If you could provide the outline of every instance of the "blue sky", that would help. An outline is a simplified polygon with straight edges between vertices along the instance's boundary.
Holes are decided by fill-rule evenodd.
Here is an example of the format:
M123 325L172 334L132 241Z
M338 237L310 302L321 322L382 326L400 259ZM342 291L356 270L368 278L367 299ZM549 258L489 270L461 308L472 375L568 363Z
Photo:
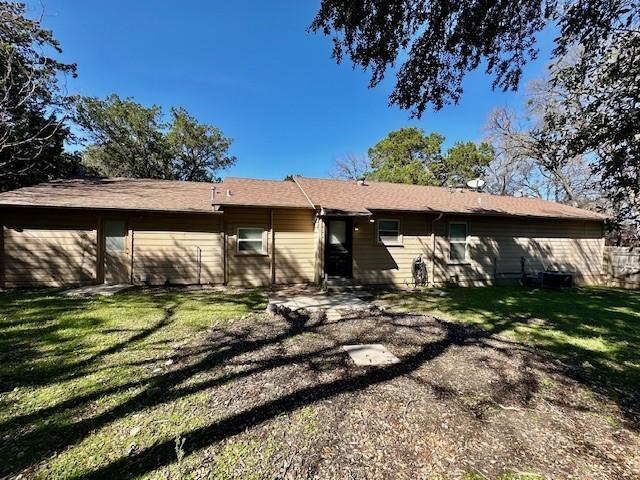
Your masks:
M464 95L460 103L437 112L426 111L421 120L410 120L408 112L389 106L387 98L393 87L393 74L377 89L367 89L369 74L353 69L349 61L337 66L331 56L330 38L306 32L320 1L281 0L267 1L254 0L224 1L113 0L97 2L84 0L43 0L28 2L30 16L39 16L44 6L43 25L53 31L63 47L62 60L78 63L79 77L68 81L67 88L72 93L102 97L114 92L123 97L130 96L140 103L184 107L201 121L215 125L234 140L231 152L238 157L238 164L225 173L230 175L280 179L289 173L323 177L327 175L335 158L348 153L364 153L391 130L412 125L445 134L447 146L458 140L480 140L487 113L495 106L523 104L522 94L491 91L491 77L476 71L466 79ZM541 38L542 56L526 68L525 82L540 75L549 56L550 35Z

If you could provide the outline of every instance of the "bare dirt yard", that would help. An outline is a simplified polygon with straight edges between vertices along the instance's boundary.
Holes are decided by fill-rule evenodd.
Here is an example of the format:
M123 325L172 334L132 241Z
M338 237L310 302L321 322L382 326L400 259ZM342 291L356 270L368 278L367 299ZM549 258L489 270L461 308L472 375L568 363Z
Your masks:
M149 335L131 342L126 347L138 381L133 389L94 406L100 394L71 394L68 400L7 417L2 424L3 462L5 474L18 474L12 465L23 464L23 478L169 478L414 479L418 478L507 479L543 478L640 479L640 421L633 403L612 391L596 389L579 370L527 345L480 329L426 315L381 312L330 320L294 314L274 317L240 310L244 316L177 335L169 331L159 338L162 328L171 328L168 318ZM357 343L383 343L401 362L383 367L356 367L340 347ZM39 435L48 435L35 454L28 443ZM2 400L7 408L17 401L9 395ZM168 311L170 316L183 307L174 305Z

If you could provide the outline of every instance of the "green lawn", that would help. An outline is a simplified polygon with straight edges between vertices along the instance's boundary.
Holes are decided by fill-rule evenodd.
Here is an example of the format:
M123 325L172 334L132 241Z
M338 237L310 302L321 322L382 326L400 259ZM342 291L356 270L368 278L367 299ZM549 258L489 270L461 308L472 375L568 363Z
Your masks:
M111 297L73 298L45 291L0 294L0 444L2 455L0 479L28 468L26 477L45 478L82 477L83 473L127 452L198 426L204 420L198 414L199 390L183 395L168 405L150 398L161 388L176 388L180 385L163 386L169 367L167 359L201 331L265 309L266 299L262 291L254 290L226 293L214 290L198 291L134 291Z
M144 474L131 478L201 478L198 472L207 465L206 479L248 478L243 472L256 471L254 478L263 478L268 467L282 468L282 458L274 459L289 437L308 441L322 425L315 400L304 397L300 401L305 407L279 404L281 396L297 398L309 389L320 397L324 376L336 375L325 382L352 386L331 353L338 343L362 341L357 325L369 324L365 331L378 332L374 320L357 317L348 325L327 321L325 334L302 330L282 319L265 318L266 295L261 290L156 290L135 290L113 297L71 298L49 290L0 294L0 479L22 473L24 478L103 478L106 465L124 469L144 461ZM636 395L640 381L640 292L611 289L579 289L563 292L509 288L446 289L444 297L429 291L381 293L376 299L393 309L425 313L469 323L540 347L598 377L602 386L617 386ZM233 435L221 429L236 417L242 418ZM277 414L270 424L271 412L263 409L271 403L288 414ZM404 393L395 411L408 412ZM444 411L451 412L459 395L452 395ZM250 411L262 412L263 420L248 417ZM361 400L356 400L345 410L360 408ZM286 457L306 457L286 449ZM294 447L306 448L304 442L291 441ZM247 439L236 433L252 430ZM364 374L355 368L350 374L358 377Z
M563 291L509 287L477 288L452 288L443 290L443 295L438 295L438 291L401 291L383 292L378 297L378 302L393 310L425 313L478 326L491 332L507 336L543 349L564 360L580 366L593 377L609 385L636 393L640 384L640 291L606 288L582 288Z

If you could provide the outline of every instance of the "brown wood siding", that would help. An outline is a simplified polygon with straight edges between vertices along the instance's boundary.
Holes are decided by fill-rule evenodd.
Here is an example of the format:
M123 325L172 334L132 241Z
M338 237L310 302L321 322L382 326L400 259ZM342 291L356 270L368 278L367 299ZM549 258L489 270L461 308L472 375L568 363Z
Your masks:
M132 268L133 272L132 276L134 284L147 283L157 285L166 284L218 284L223 282L222 230L222 216L201 215L148 214L143 216L132 216L129 222L133 255Z
M4 245L3 260L5 287L81 285L94 283L96 279L97 243L97 216L84 212L72 212L67 215L58 212L35 210L28 211L17 209L3 212L3 226Z
M314 281L315 246L314 223L313 212L309 210L299 210L289 209L287 210L274 210L275 262L276 272L275 279L277 284L310 283Z
M271 284L271 262L269 254L249 255L236 253L237 227L249 227L262 228L269 233L271 217L269 209L247 208L238 208L226 207L224 215L225 230L227 239L227 284L238 286L262 286ZM266 250L270 253L270 236L266 235Z
M601 222L494 218L488 217L446 216L435 223L436 256L435 273L435 284L455 281L461 284L488 284L506 280L518 280L521 275L521 259L524 258L526 272L533 274L550 268L573 272L578 284L596 284L602 281L602 263L604 244ZM412 285L411 263L419 254L430 263L432 247L431 226L434 215L379 213L373 219L399 219L402 238L402 246L386 246L376 243L376 225L363 218L354 221L358 228L353 235L353 280L367 284L391 283L400 286ZM460 264L449 262L448 225L452 221L466 222L468 226L468 260Z
M457 217L446 217L435 224L436 242L436 283L456 281L462 284L481 284L504 280L520 279L523 259L526 272L532 274L549 269L555 269L572 272L577 283L586 284L600 283L602 279L602 264L604 244L601 222L551 220ZM462 221L468 224L468 260L460 264L449 262L448 226L451 221Z
M324 253L322 223L314 224L312 210L296 209L269 209L228 207L222 215L171 214L155 213L136 214L112 212L109 217L126 219L128 226L127 244L130 279L134 282L190 284L223 283L225 254L227 265L227 282L233 286L270 285L273 272L277 284L312 282L321 270ZM495 218L462 216L448 216L435 223L435 282L441 284L453 279L462 284L480 284L519 279L522 257L528 274L553 268L574 272L577 283L598 283L602 280L604 243L601 222ZM97 282L99 212L52 209L5 209L3 213L3 273L6 286L69 285ZM376 243L376 226L367 219L354 219L357 230L353 232L353 273L355 281L366 284L390 283L405 287L412 284L411 263L419 254L430 264L432 246L431 225L434 215L406 213L377 213L374 218L399 219L402 238L402 246L386 246ZM468 260L463 264L449 263L448 225L451 220L468 222ZM236 252L237 227L259 227L265 230L266 251L265 255L243 255Z
M396 219L400 221L400 229L402 237L402 244L397 246L389 246L378 244L376 237L376 224L371 222L367 218L354 220L353 245L353 276L356 281L369 284L381 284L390 283L398 285L409 285L413 284L411 265L414 258L421 254L425 261L429 259L430 225L428 216L420 214L401 214L386 213L373 216L374 220L382 219Z

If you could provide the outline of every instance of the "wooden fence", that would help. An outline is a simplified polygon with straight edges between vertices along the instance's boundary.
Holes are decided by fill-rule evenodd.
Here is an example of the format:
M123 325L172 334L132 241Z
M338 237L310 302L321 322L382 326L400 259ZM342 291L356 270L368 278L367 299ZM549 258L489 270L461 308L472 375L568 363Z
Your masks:
M605 252L605 263L607 283L610 286L614 286L628 288L640 288L640 247L606 247Z

